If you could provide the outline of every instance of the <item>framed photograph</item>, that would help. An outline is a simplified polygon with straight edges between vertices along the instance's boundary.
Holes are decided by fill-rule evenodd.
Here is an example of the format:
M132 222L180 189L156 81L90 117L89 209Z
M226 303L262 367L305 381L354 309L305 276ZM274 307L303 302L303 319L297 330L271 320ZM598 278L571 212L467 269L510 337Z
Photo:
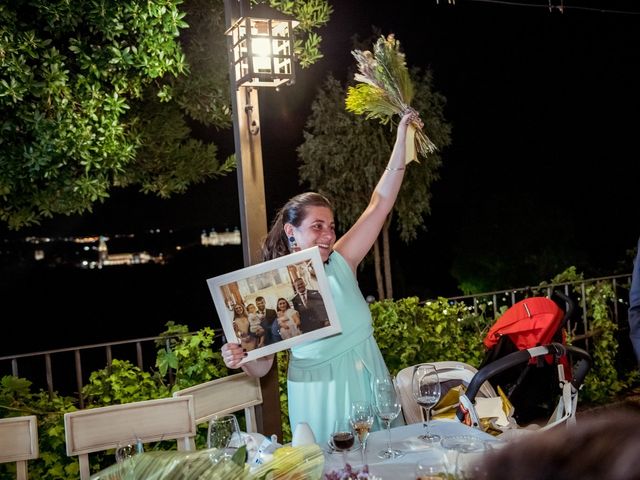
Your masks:
M341 328L318 247L314 247L208 279L207 282L227 341L241 344L248 354L242 363L310 341L337 334Z

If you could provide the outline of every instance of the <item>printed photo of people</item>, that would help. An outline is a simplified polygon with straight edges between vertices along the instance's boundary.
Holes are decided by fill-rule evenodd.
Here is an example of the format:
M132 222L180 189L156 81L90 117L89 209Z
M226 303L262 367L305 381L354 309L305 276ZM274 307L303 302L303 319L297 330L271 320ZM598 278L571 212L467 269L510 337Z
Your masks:
M235 280L220 286L229 319L240 344L248 352L294 338L332 325L328 311L311 260L307 260Z

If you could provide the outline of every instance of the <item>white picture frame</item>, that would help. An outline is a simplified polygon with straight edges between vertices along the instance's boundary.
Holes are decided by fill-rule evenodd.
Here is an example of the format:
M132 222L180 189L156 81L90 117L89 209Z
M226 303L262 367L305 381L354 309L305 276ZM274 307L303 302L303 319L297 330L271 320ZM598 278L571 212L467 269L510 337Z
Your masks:
M248 354L240 364L301 344L337 334L342 331L318 247L313 247L292 254L207 279L207 283L227 341L241 344ZM246 310L252 303L255 307L258 298L263 297L267 310L275 311L267 314L251 314ZM282 313L279 321L277 315L278 299L284 307L284 298L291 307ZM300 283L305 285L306 294L302 296L296 292L296 287L301 290ZM256 325L259 318L260 328Z

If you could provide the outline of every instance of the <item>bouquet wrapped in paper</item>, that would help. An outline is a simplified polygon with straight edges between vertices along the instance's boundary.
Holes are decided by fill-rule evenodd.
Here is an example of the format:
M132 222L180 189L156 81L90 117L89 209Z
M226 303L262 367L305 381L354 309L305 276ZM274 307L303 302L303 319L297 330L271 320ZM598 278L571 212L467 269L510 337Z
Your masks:
M274 452L274 458L269 462L262 465L251 472L251 480L321 480L324 467L324 455L322 449L316 444L311 444L294 447L290 446L285 446L278 449Z
M355 79L359 82L356 86L347 88L346 109L351 112L371 118L379 119L383 123L387 123L395 114L402 115L411 108L411 103L414 93L413 85L406 65L405 56L400 50L400 44L392 33L386 37L381 36L374 45L373 52L357 50L351 51L357 61L359 73L355 74ZM436 150L436 147L423 131L421 125L411 124L407 135L406 156L405 164L417 159L416 153L424 157Z
M249 466L240 461L236 461L225 456L223 450L213 449L189 452L179 451L158 451L146 452L127 458L124 462L115 464L92 476L91 480L163 480L174 479L189 480L206 479L227 480L250 479Z
M181 451L153 451L135 455L122 462L111 466L92 476L90 480L294 480L321 480L324 466L324 456L320 447L316 444L295 447L287 446L276 449L271 460L253 468L245 462L246 448L242 447L231 458L221 450L210 449L187 452Z

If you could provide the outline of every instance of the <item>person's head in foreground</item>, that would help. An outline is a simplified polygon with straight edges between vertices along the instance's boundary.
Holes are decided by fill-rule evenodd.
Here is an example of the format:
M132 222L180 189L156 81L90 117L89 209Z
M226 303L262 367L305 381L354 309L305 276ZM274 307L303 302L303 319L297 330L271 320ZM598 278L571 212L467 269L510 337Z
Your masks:
M640 480L640 413L636 410L624 409L580 417L574 426L559 426L547 432L537 432L522 437L486 456L478 479L501 480Z

